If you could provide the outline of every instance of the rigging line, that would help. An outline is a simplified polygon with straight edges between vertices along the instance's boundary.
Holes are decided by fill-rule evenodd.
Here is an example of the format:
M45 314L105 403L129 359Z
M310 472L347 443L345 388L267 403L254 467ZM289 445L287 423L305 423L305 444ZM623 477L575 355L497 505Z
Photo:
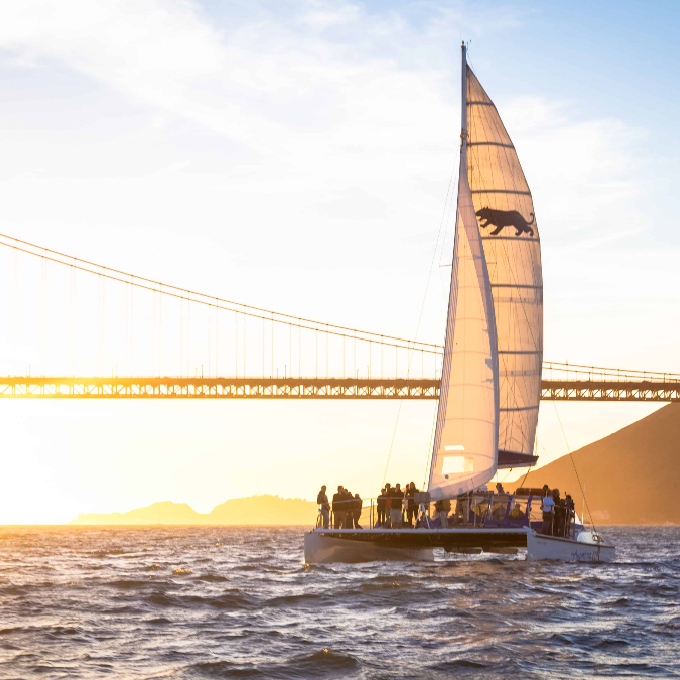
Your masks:
M190 368L189 364L190 354L190 303L187 299L187 378L189 378L189 372Z
M455 159L449 180L445 202L440 221L437 238L433 252L418 320L413 344L417 343L417 338L422 319L423 313L438 247L441 234L447 212L447 205L449 197L451 193L454 175L456 171L456 164ZM398 426L403 403L403 400L400 400L399 406L392 438L389 450L383 480L384 485ZM414 350L412 349L408 355L407 370L407 380L410 374L410 368ZM398 378L398 349L395 352L395 361L397 365L395 378Z
M501 485L502 484L506 481L508 476L512 473L513 468L510 468L507 472L505 476L501 481Z
M163 286L187 295L191 295L213 299L226 304L243 308L242 313L254 316L259 316L245 312L245 309L251 309L268 315L272 314L289 319L302 321L320 326L327 326L341 330L356 332L368 335L379 336L379 333L318 321L285 313L279 312L205 294L147 278L130 274L125 272L46 248L0 233L0 238L5 238L32 248L37 249L90 266L158 286ZM35 253L0 241L0 245L10 248L15 248L20 251L40 258L40 253ZM96 274L100 273L53 258L46 258L52 261L67 266L75 266L79 269ZM390 339L402 342L411 342L405 339L394 336L384 336ZM419 345L438 347L434 344L420 342ZM150 290L154 288L134 283L132 284ZM177 297L184 297L184 295L174 295L168 291L163 293ZM101 274L115 280L121 279L105 274ZM277 319L278 323L292 323L284 321ZM193 300L197 302L205 303L199 300Z
M152 374L155 378L156 366L156 305L156 291L153 294L152 307L153 305L153 315L152 338Z
M134 371L134 276L130 288L130 356L130 368L132 374Z
M568 443L565 432L558 413L555 400L553 403L558 420L572 464L573 465L577 481L590 519L590 523L594 531L596 531L596 527L595 527L585 494L584 490L583 490L575 463L574 458Z
M399 407L394 429L391 442L386 465L383 478L382 485L384 487L387 472L396 435L399 419L403 403L403 400L399 400Z
M128 306L128 284L125 284L125 361L124 365L125 369L125 377L129 377L128 368L128 320L129 315Z
M521 484L518 488L523 488L524 486L524 484L529 473L533 467L533 465L531 465L527 471Z
M217 379L219 376L219 363L218 365L219 357L219 307L216 310L216 339L215 346L216 344L215 353L216 377Z
M428 446L426 459L426 463L424 473L423 489L425 488L427 477L428 468L430 463L432 450L432 442L434 434L436 422L437 410L436 405L433 411L433 419L431 429L431 433L430 440Z
M528 470L523 479L521 485L518 487L515 488L523 488L529 473L532 469L534 465L534 464L530 465ZM538 457L538 438L536 435L535 439L534 448L534 455Z
M135 282L135 278L140 278L133 275L125 275L132 277L132 282L108 274L104 274L76 265L70 265L54 258L46 257L47 260L81 271L122 283L130 283L132 289L138 288L150 291L158 291L158 289ZM331 335L351 337L361 342L369 342L369 338L356 336L356 332L377 337L381 335L377 333L348 328L328 323L329 327L351 330L355 335L346 334L336 331L328 331ZM203 300L186 297L182 294L163 291L164 295L194 303L209 306L213 305L212 299L218 299L200 295L208 300ZM429 347L434 349L422 349L421 351L437 355L441 353L443 348L435 344L416 342L421 347ZM219 309L241 313L244 317L244 323L247 316L260 319L270 317L248 312L235 310L231 307L219 306ZM33 256L40 257L38 254L18 247L14 247L0 241L0 245L12 248L16 250ZM402 339L395 336L384 335L383 337L402 343L413 344L413 341ZM236 304L244 308L253 308L241 303L232 303L221 299L226 304ZM311 330L318 330L318 327L307 326L298 324L301 328ZM274 319L275 323L288 324L294 323L280 319ZM383 343L387 346L404 348L403 344L399 345L392 343ZM278 315L298 319L298 318L273 312ZM197 295L188 291L183 291L191 295ZM298 320L305 320L303 317ZM318 323L313 321L309 323ZM166 287L176 288L171 286Z

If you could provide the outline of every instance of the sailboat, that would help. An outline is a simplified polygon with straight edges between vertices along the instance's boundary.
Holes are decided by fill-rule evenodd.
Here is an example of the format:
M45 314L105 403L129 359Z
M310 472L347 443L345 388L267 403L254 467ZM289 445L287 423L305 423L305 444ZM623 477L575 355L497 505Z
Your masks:
M432 548L442 547L449 552L489 551L506 553L528 545L530 558L565 558L564 554L608 556L603 538L586 530L575 513L559 529L560 550L552 550L551 543L531 541L543 527L541 505L543 489L519 489L513 494L487 492L486 486L500 469L530 467L538 461L533 449L539 412L543 353L543 289L540 238L532 197L515 148L496 109L467 62L466 45L462 45L462 75L461 137L456 224L440 393L427 494L421 494L421 516L416 529L392 529L373 526L366 530L318 528L305 534L305 562L354 561L377 559L432 559ZM445 512L442 518L431 517L432 503L456 499L456 513L452 527ZM598 551L572 550L571 541L598 546Z

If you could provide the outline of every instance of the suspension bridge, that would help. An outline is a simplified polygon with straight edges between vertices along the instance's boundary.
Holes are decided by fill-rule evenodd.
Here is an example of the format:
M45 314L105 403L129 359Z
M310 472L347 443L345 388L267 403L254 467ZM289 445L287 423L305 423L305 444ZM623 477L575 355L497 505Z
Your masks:
M11 272L11 310L5 309L6 318L11 317L11 338L0 336L0 344L12 362L1 361L0 398L57 399L351 399L433 400L439 396L439 375L443 346L294 316L193 291L117 270L0 234L4 271ZM544 361L541 400L680 402L680 374L600 368Z

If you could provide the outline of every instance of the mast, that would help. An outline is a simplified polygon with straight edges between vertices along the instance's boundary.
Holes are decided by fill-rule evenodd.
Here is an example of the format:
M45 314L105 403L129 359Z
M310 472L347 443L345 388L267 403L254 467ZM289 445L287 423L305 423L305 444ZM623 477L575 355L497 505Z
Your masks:
M460 166L467 169L467 86L467 79L466 48L464 40L461 45L462 56L461 63L461 150L463 161Z

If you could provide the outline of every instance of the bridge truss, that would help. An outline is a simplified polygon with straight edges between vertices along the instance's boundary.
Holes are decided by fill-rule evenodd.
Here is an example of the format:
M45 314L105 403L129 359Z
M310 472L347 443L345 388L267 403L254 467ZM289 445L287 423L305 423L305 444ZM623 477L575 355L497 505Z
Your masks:
M439 397L439 380L428 379L284 378L190 378L172 377L120 378L80 377L0 377L0 398L31 399L326 399L433 400ZM584 380L542 380L541 399L565 401L673 402L680 401L680 381Z

